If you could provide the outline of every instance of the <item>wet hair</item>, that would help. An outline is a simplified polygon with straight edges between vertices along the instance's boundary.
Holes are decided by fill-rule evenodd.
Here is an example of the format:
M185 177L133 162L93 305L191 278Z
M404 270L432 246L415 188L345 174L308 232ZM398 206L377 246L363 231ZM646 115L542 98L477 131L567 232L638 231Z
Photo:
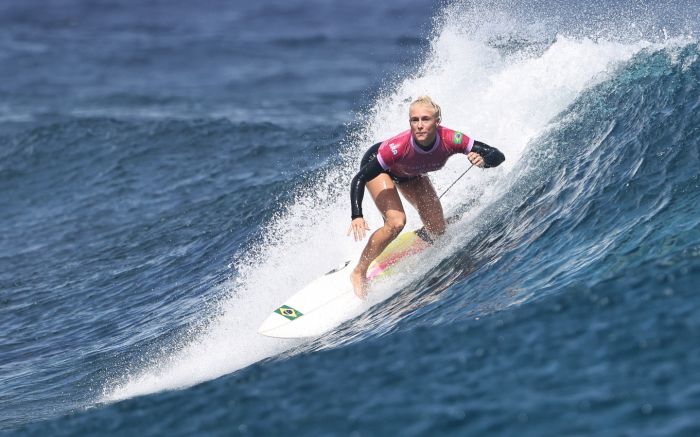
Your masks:
M441 110L440 106L436 103L427 95L424 95L419 97L411 103L409 107L409 111L415 104L421 104L433 108L435 112L435 117L438 122L442 121L441 120Z

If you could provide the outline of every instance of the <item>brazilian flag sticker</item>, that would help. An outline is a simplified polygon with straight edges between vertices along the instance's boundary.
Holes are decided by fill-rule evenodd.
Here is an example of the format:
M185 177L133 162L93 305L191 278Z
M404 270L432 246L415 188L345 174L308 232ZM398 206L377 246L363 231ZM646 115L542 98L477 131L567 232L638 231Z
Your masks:
M455 132L453 138L453 142L456 144L461 144L462 142L463 134L460 132Z
M301 312L294 309L288 306L284 305L279 308L274 311L274 312L279 314L285 317L290 320L294 320L302 316L303 315Z

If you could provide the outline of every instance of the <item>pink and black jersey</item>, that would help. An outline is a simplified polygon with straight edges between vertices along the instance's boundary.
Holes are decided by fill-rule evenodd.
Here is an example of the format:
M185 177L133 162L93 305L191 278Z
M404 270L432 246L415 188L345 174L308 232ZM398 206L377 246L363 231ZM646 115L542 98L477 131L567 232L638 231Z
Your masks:
M442 126L438 126L435 142L430 150L425 150L416 144L410 130L405 131L381 143L378 150L377 158L383 169L399 177L408 177L415 176L440 169L444 166L448 158L454 154L459 153L467 154L471 151L474 143L473 139L462 133Z
M377 143L368 149L361 161L360 169L351 182L351 197L352 219L362 217L362 201L366 183L377 177L383 172L387 173L396 184L402 184L413 178L442 168L450 156L457 153L467 154L474 151L483 158L484 168L496 167L505 160L505 156L499 150L484 143L473 139L461 133L438 125L435 143L427 151L416 144L410 129L381 143Z

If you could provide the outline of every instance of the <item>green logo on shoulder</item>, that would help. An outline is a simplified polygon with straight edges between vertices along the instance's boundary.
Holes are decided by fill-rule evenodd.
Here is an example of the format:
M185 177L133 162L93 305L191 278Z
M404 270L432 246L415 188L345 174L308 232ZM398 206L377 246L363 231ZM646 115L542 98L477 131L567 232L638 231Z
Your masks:
M462 143L463 135L461 132L455 132L453 139L453 142L456 144L460 144Z
M274 312L279 314L290 320L294 320L302 316L304 314L286 305L284 305L279 308L274 311Z

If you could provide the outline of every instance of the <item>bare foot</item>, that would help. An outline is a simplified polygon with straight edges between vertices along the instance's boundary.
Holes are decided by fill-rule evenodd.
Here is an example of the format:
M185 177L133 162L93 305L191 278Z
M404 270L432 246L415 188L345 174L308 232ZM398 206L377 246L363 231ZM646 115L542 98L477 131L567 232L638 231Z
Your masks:
M356 269L354 269L351 274L350 279L355 293L359 298L364 300L367 296L367 289L366 278L364 274Z

